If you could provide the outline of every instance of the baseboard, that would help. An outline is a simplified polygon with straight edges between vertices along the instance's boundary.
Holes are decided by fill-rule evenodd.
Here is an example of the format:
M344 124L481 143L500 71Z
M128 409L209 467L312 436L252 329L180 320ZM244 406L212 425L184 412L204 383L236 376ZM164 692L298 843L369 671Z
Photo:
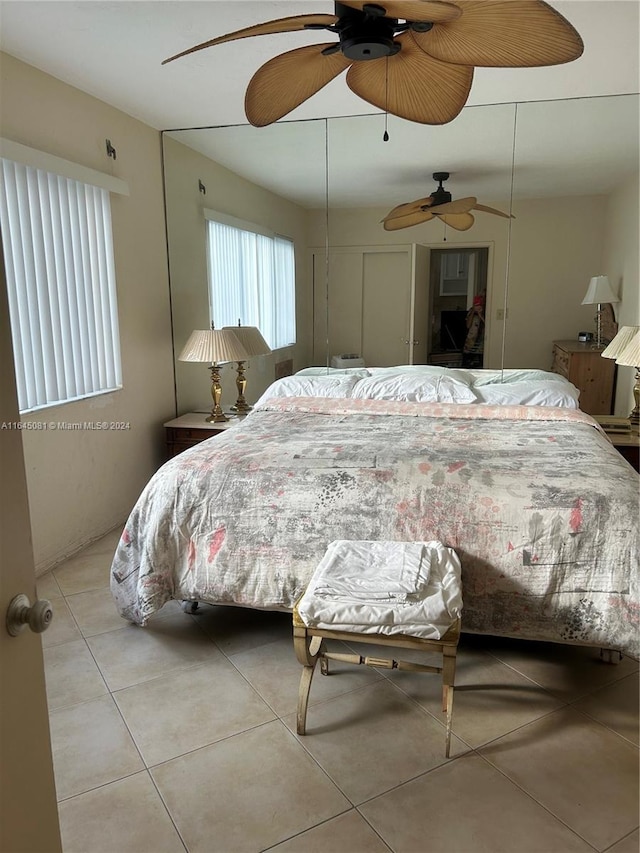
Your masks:
M59 565L77 554L97 541L118 528L123 529L126 521L126 519L112 523L106 530L90 538L68 545L63 549L41 561L37 562L35 566L35 576L38 578L55 568Z

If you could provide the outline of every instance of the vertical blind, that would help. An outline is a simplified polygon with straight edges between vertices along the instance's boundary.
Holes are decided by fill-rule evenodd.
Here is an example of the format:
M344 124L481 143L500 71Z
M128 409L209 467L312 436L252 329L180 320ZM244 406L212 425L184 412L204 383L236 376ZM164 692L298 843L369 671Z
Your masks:
M212 318L217 328L238 324L257 326L272 350L296 343L295 308L295 270L294 245L291 240L278 236L268 236L207 219L207 253L209 286Z
M107 190L2 158L0 190L0 212L18 393L19 410L23 412L112 390L122 386L118 323L109 194Z

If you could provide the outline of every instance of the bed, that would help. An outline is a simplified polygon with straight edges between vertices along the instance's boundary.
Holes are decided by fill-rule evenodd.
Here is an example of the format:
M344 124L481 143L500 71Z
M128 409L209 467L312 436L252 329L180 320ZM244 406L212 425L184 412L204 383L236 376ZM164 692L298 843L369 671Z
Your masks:
M307 396L266 393L252 412L223 434L191 448L165 464L146 486L127 522L113 561L110 587L122 617L142 625L171 598L289 611L303 591L329 543L337 539L438 540L457 551L462 563L463 631L614 649L637 658L639 650L638 537L638 475L617 452L592 418L571 406L514 405L354 396L354 383L340 383L334 394Z

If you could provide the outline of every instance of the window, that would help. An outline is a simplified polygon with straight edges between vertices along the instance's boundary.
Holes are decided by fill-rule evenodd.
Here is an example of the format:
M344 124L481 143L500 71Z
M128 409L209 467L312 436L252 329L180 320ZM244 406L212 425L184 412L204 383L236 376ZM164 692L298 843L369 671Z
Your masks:
M294 245L291 240L262 230L256 226L206 211L207 223L207 255L211 316L217 328L240 324L258 327L272 350L296 343L295 306L295 272Z
M0 213L19 404L20 412L26 412L114 390L122 386L109 193L107 189L2 156L0 160ZM26 152L33 151L4 140L3 153L11 146ZM59 160L42 153L41 158L54 162ZM78 172L85 174L91 171L76 166ZM68 167L75 165L61 160Z

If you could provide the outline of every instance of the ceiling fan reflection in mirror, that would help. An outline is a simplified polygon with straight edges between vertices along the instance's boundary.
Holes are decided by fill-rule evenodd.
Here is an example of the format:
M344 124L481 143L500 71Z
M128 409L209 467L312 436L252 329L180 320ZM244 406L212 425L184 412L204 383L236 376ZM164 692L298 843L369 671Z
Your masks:
M453 200L451 195L443 186L443 182L449 179L449 172L436 172L432 174L434 180L438 181L438 187L430 196L396 206L382 221L385 230L391 231L398 230L425 222L435 218L442 220L445 224L458 231L466 231L473 225L475 220L470 211L475 210L484 212L506 218L515 218L510 214L478 203L476 197L469 197Z
M307 30L325 30L338 36L339 41L302 47L278 55L261 66L249 82L245 97L245 113L253 126L267 126L288 114L345 70L347 85L356 95L381 110L420 124L440 125L452 121L466 104L475 67L536 67L570 62L582 55L582 39L570 23L543 0L389 0L374 3L355 0L335 2L335 14L307 14L272 20L214 38L170 57L163 64L206 48L246 37Z

